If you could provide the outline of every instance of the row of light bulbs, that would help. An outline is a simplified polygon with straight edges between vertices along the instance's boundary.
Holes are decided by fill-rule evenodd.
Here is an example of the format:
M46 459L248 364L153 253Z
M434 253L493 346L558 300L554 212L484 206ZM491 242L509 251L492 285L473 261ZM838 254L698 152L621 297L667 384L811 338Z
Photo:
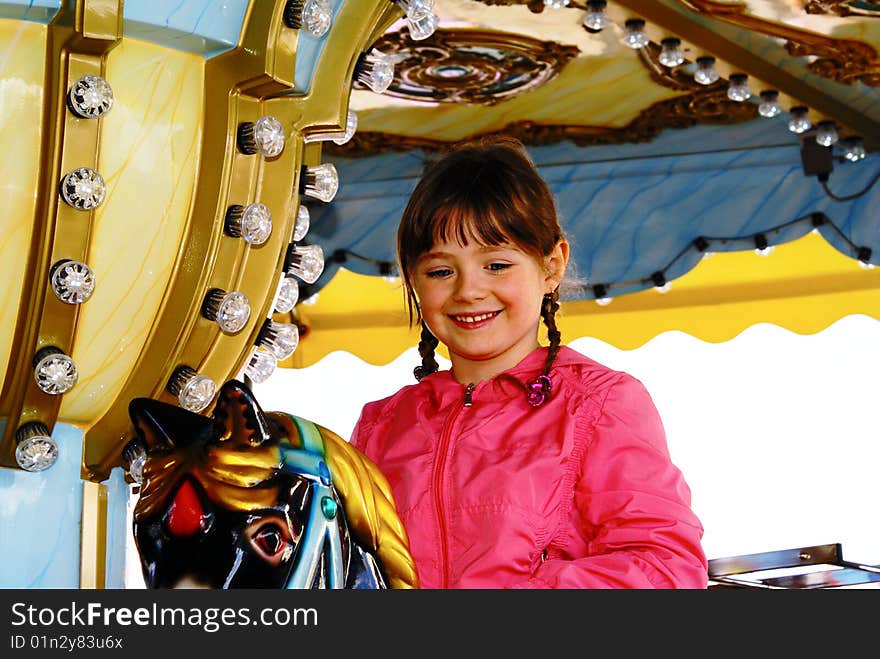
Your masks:
M609 294L614 287L628 287L634 284L651 284L658 293L666 293L672 288L665 273L691 250L695 250L706 258L712 255L711 247L713 243L724 244L740 241L753 241L755 253L760 256L768 256L774 251L774 246L769 244L768 235L799 224L812 227L811 232L818 232L820 226L827 225L848 244L854 257L862 268L872 270L875 266L871 263L872 249L866 246L859 246L849 240L843 232L825 215L818 212L751 235L732 237L714 238L699 236L685 249L681 252L664 268L653 273L647 277L636 281L620 282L615 285L608 283L598 283L591 286L592 293L597 304L604 307L612 302L614 298Z
M284 271L273 301L274 312L287 313L299 302L299 280L313 284L324 270L324 257L320 245L299 245L309 230L310 214L307 205L298 204L292 239L285 256ZM275 371L278 362L290 356L298 347L299 335L296 324L279 323L267 318L261 327L244 371L253 382L263 382ZM41 348L33 358L34 378L39 389L48 395L61 395L71 390L78 380L78 370L72 358L54 345ZM38 420L21 425L16 434L16 461L23 470L35 472L50 468L57 460L59 450L47 426ZM228 206L224 223L224 234L257 247L267 241L272 231L272 212L266 205L258 202ZM50 268L49 282L57 299L76 306L87 301L95 291L96 275L86 263L62 258ZM235 334L246 326L251 311L249 299L243 292L209 289L201 306L201 316L216 323L223 333ZM269 115L238 125L236 144L240 153L274 159L285 146L285 131L278 118ZM68 109L79 118L98 119L113 107L113 90L107 81L100 76L85 75L73 84L66 98ZM98 171L81 166L64 175L59 187L60 199L77 210L90 211L104 203L107 185ZM216 382L187 365L179 365L170 377L165 389L177 398L182 408L200 413L212 402L217 390ZM286 9L284 22L293 28L304 27L318 38L327 33L333 15L328 0L291 0ZM301 167L299 194L328 203L334 199L339 186L337 170L331 163ZM355 71L356 78L377 93L384 93L394 77L394 59L374 49L360 58ZM427 38L436 27L436 17L431 11L434 0L397 0L405 12L414 38ZM350 141L358 126L356 112L348 110L344 131L306 134L304 142L329 141L341 145ZM132 475L139 479L145 451L132 442L124 452Z
M848 136L841 141L835 121L823 120L816 124L815 140L821 145L828 147L840 142L843 157L851 162L863 159L866 154L862 138L858 136ZM590 32L598 32L610 25L611 21L606 12L607 1L603 0L589 0L586 4L586 11L581 24ZM636 50L643 48L650 44L650 39L645 31L645 21L640 18L631 18L625 21L623 39L625 45ZM667 37L661 40L661 51L658 57L660 63L669 68L674 68L685 63L686 59L681 49L681 40L676 37ZM711 85L721 78L715 66L716 60L713 56L707 55L695 58L693 76L696 82L703 85ZM748 102L754 95L749 87L747 74L735 73L730 76L727 97L734 102ZM759 93L758 114L768 119L781 115L783 111L778 99L779 91L767 89ZM789 108L788 129L795 134L805 133L813 128L808 115L809 111L807 107L799 105ZM544 0L544 5L553 9L561 9L570 5L570 0Z
M58 448L47 426L42 421L30 421L20 426L16 432L15 462L25 471L38 472L50 468L57 460ZM44 346L36 352L32 360L36 385L43 392L50 395L61 395L71 390L78 380L78 369L71 357L55 346ZM54 295L62 302L78 306L90 298L95 288L95 275L87 264L71 259L60 259L51 266L48 279ZM85 75L72 85L66 97L67 109L81 119L98 119L113 107L113 94L110 86L101 76ZM59 185L59 195L63 202L77 210L90 211L103 203L106 195L106 185L102 176L92 168L80 167L66 173Z
M323 38L332 26L333 10L329 0L288 0L284 12L284 21L287 26L296 29L303 28L315 38ZM437 23L437 15L433 12L434 0L389 0L404 11L404 16L409 29L410 35L413 40L422 40L427 38L435 32Z

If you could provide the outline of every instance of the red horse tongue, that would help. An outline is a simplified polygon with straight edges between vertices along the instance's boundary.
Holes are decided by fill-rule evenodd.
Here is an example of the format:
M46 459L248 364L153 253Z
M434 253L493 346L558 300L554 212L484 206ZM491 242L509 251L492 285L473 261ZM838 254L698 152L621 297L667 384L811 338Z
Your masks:
M202 529L206 521L206 517L195 489L188 478L179 487L171 504L165 521L167 530L173 535L179 537L191 536Z

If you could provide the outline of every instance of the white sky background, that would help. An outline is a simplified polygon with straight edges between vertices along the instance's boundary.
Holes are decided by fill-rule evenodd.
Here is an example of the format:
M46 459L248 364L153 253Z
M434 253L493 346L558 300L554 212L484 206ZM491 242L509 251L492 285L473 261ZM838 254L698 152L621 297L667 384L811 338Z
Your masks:
M769 324L754 325L732 340L721 344L707 343L680 332L666 332L634 351L620 350L598 340L586 338L571 341L570 346L610 367L629 372L645 384L662 416L673 461L681 468L693 492L693 506L705 528L703 543L708 558L714 558L839 542L845 559L873 565L880 564L880 524L878 518L880 447L877 426L880 321L859 315L847 317L819 334L802 336ZM265 383L253 387L262 409L284 411L307 418L348 439L364 403L389 395L413 380L412 369L419 361L414 347L387 366L372 366L346 352L334 352L307 369L280 369Z

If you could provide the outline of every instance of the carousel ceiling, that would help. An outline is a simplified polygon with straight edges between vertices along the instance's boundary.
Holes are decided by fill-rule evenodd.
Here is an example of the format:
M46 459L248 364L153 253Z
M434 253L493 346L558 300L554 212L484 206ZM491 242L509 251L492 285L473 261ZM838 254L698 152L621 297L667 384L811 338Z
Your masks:
M523 140L554 192L564 230L571 241L576 280L563 305L571 339L588 333L624 347L639 345L664 329L685 329L707 340L726 340L754 322L774 322L799 332L815 332L847 313L876 313L878 272L850 267L880 262L880 221L872 211L878 200L880 169L880 3L859 1L754 0L742 1L682 0L585 2L581 0L435 0L436 31L416 41L404 19L393 22L372 47L395 58L394 78L381 95L354 81L349 101L359 120L356 135L345 144L324 143L323 154L340 172L340 189L332 204L312 207L311 240L322 244L327 262L319 281L301 288L300 329L313 330L291 363L305 366L332 350L350 350L376 363L386 363L418 338L406 330L399 287L369 275L395 275L394 241L397 223L424 162L457 141L482 135L509 134ZM785 266L768 275L753 253L767 254L777 246L786 250ZM706 254L721 252L725 265L701 265ZM698 303L684 291L695 281L700 290ZM737 305L752 297L748 310Z
M437 29L429 38L413 41L405 24L399 20L373 46L397 58L394 81L384 94L376 94L355 83L350 106L359 113L359 129L355 138L335 152L349 157L415 149L435 150L463 138L492 133L511 134L534 146L570 141L579 146L648 142L667 129L748 122L758 116L758 102L744 103L729 100L727 92L732 74L745 74L756 101L761 90L776 90L781 109L805 106L813 125L824 119L835 120L839 131L875 140L880 131L875 89L880 83L880 2L797 0L714 1L710 0L615 1L592 4L579 0L436 0ZM705 57L713 58L718 78L702 85L694 74ZM603 5L606 24L600 31L584 25Z

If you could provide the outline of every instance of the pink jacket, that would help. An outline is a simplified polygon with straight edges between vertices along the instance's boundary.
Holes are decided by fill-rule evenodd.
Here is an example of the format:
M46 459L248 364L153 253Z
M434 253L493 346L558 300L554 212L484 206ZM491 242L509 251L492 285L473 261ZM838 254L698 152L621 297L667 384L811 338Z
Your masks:
M552 367L552 396L543 406L531 408L522 389L500 376L475 386L470 407L464 405L464 387L447 371L435 373L387 398L365 405L352 437L352 443L376 463L390 482L423 588L706 588L707 562L701 545L702 525L690 507L690 488L670 459L661 420L645 387L633 377L603 366L564 346ZM540 348L507 373L526 383L542 370L547 348Z

